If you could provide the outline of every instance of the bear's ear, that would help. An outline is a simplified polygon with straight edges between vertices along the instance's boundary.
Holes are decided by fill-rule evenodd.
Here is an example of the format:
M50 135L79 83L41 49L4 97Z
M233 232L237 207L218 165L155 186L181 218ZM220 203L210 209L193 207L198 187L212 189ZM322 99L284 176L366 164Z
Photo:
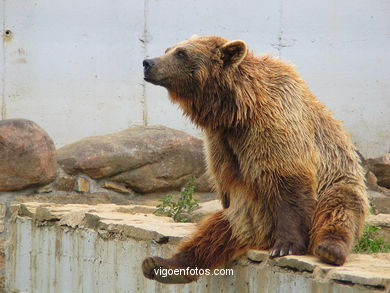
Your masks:
M236 66L240 64L247 54L247 46L245 42L240 40L233 40L235 41L230 41L226 43L220 48L221 54L221 58L223 61L225 65L234 65Z

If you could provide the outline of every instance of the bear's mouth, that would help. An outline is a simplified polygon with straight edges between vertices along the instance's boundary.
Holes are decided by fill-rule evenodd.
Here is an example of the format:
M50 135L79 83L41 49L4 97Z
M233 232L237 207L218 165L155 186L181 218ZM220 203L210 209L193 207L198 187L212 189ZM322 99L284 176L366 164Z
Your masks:
M145 76L144 79L145 81L151 83L155 85L161 85L160 82L148 76Z
M157 82L155 78L153 78L153 73L152 75L150 71L152 70L149 68L144 68L144 80L146 81L155 84L153 83Z
M166 79L160 79L158 80L152 77L148 74L145 72L144 76L144 80L147 82L151 83L155 85L164 86L164 80Z

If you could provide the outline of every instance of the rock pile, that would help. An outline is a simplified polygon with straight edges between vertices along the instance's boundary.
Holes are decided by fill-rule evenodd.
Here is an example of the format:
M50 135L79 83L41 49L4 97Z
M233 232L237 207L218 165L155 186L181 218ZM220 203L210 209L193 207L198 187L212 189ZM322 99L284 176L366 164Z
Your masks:
M161 126L133 127L116 133L85 138L77 142L65 146L56 151L52 140L45 131L32 121L21 119L0 120L0 191L14 191L28 188L32 186L40 186L37 190L41 193L60 192L74 192L86 193L101 192L113 192L125 194L141 194L180 190L190 178L195 177L196 190L200 192L210 192L210 187L206 170L202 140L180 131Z
M112 134L89 137L63 147L56 151L52 140L46 132L32 121L21 119L0 120L0 191L10 191L21 190L36 186L39 193L62 193L66 194L74 192L87 194L92 193L106 193L127 195L157 193L172 191L179 191L191 177L196 178L195 185L197 192L210 192L211 188L206 171L202 140L180 131L161 126L144 126L134 127ZM364 164L371 201L377 212L384 213L390 213L390 152L380 157L364 160Z

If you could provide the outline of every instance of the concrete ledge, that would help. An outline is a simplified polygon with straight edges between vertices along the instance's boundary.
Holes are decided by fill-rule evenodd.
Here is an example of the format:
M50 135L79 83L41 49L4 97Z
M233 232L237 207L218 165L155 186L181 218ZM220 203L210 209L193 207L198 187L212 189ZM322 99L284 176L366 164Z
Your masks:
M139 266L145 257L151 255L168 256L173 252L178 241L190 233L196 226L191 223L175 223L169 218L153 216L148 206L88 205L64 205L33 203L12 206L13 213L11 225L11 234L7 244L6 268L7 272L6 281L7 292L54 292L58 293L79 292L249 292L294 292L298 293L315 292L388 292L390 288L390 254L360 255L351 255L345 266L337 267L323 264L317 258L310 256L290 256L272 260L268 260L268 253L263 251L251 251L230 265L234 272L234 276L209 276L201 278L197 283L185 285L165 285L144 279Z

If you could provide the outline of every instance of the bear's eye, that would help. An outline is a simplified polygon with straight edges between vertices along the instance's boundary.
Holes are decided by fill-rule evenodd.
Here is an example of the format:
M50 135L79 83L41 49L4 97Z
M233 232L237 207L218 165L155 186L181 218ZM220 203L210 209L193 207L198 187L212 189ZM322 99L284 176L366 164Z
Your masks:
M181 49L180 49L176 51L175 54L178 58L185 58L187 55L185 51Z

